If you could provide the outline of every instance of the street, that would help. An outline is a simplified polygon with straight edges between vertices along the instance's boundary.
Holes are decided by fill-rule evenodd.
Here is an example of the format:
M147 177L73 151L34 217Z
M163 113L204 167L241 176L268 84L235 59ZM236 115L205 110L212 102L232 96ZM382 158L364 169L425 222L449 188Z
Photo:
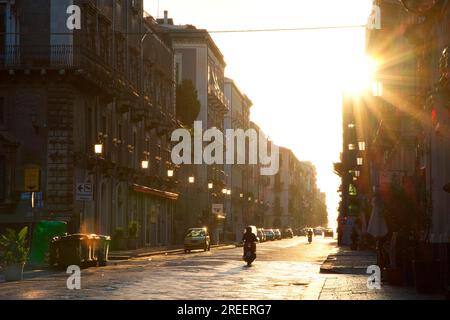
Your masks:
M304 236L292 239L258 244L258 256L253 266L248 268L241 259L242 249L214 249L210 252L195 251L191 254L178 254L119 262L112 261L108 267L82 270L81 282L82 290L72 290L66 289L66 281L69 275L63 273L41 276L18 283L0 283L0 299L166 299L299 299L310 283L316 281L319 276L320 265L334 246L334 241L317 238L310 246Z
M261 300L374 299L414 299L423 298L405 290L385 287L381 290L369 290L366 286L367 275L328 275L319 273L320 265L337 246L334 240L316 237L310 245L304 236L297 238L259 244L257 250L258 257L253 266L247 268L241 258L241 248L214 249L210 252L197 251L191 254L164 255L126 261L111 261L107 267L81 270L81 290L67 290L66 283L69 276L63 272L38 274L19 283L0 283L0 299L66 299L161 300L248 300Z

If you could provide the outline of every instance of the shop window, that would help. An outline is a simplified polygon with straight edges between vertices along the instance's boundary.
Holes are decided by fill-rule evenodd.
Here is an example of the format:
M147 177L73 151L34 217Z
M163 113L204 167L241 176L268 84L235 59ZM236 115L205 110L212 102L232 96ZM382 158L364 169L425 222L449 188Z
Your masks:
M2 155L0 155L0 202L4 202L6 194L6 170L5 157Z

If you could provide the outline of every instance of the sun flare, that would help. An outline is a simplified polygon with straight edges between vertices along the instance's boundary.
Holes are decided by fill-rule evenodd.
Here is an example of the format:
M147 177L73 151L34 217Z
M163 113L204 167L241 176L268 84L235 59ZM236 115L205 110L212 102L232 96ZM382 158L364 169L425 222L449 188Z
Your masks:
M348 92L353 93L357 93L362 91L371 89L376 78L377 63L378 62L366 55L362 55L357 58L346 62L348 63L343 64L343 69L341 74L342 84L342 90Z

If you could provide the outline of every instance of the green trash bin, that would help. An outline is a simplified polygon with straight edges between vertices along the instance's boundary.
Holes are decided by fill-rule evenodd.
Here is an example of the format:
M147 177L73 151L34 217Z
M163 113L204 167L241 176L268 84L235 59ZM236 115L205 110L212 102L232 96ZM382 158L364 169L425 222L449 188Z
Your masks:
M34 226L31 244L29 260L31 265L43 265L47 263L47 256L50 255L49 248L51 240L56 236L62 236L66 234L67 230L67 223L58 221L41 221Z

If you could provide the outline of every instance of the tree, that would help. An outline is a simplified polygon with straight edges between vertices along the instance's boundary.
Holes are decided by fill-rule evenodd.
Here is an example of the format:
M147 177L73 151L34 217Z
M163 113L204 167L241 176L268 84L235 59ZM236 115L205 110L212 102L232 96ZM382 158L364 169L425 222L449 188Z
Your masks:
M185 125L189 127L193 127L193 123L197 118L200 111L200 103L198 99L198 95L196 90L191 80L184 80L181 84L177 86L177 94L176 109L177 115L180 121Z

